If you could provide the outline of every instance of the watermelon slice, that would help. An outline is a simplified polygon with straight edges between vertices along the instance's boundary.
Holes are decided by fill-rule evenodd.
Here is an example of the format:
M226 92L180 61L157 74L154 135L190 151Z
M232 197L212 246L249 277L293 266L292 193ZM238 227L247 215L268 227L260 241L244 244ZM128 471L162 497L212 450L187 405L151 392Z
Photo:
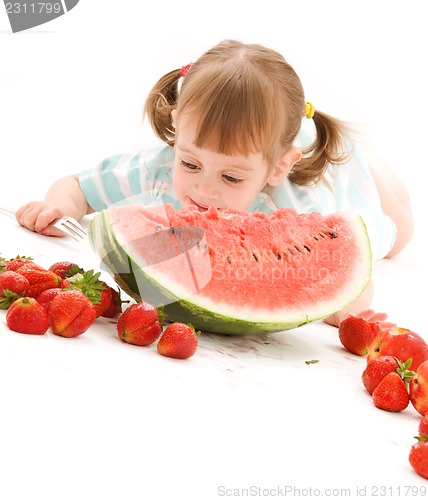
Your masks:
M89 226L89 236L93 247L120 287L137 301L143 300L164 308L164 315L172 321L189 322L202 331L233 334L251 334L283 331L326 317L346 306L360 295L370 281L372 260L369 242L363 221L359 216L342 213L324 216L318 213L298 214L292 209L280 209L269 214L236 210L217 211L214 207L200 213L195 206L176 210L169 205L146 207L138 205L111 206L95 216Z

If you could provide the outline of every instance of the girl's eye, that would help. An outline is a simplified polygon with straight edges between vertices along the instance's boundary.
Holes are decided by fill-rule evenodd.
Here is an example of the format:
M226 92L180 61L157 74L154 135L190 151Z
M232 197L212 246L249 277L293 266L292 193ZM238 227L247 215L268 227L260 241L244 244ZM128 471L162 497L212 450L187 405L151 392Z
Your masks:
M226 174L222 177L228 182L234 184L238 184L242 182L243 180L243 179L232 177L234 176L226 175Z
M183 160L181 160L181 164L187 169L192 170L197 170L198 168L197 166L191 163L186 162Z

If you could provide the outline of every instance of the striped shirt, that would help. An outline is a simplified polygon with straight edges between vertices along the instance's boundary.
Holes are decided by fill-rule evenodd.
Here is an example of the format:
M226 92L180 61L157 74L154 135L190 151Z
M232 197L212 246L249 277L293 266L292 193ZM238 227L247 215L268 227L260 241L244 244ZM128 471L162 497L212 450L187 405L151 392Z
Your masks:
M358 213L365 223L369 237L374 261L387 255L393 246L396 236L396 227L392 220L383 213L378 192L370 173L367 161L356 144L347 162L339 165L330 165L325 176L328 186L321 182L308 186L299 186L286 179L277 187L268 186L257 196L249 210L268 213L276 209L286 207L295 209L297 213L319 212L324 215L339 211ZM98 211L116 203L141 203L147 205L168 203L177 208L181 208L172 183L172 174L174 159L174 149L168 145L161 147L112 156L102 161L95 168L83 171L79 178L80 186L88 203L93 209ZM308 135L302 130L298 138L300 147L308 142Z

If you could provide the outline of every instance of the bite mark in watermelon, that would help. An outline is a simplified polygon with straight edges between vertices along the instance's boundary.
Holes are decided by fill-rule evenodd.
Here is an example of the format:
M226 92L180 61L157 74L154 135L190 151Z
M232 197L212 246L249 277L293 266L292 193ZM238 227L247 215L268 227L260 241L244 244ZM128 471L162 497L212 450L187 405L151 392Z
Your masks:
M298 214L292 209L280 209L269 214L231 210L218 211L214 208L200 213L195 206L176 210L169 205L150 207L135 205L111 206L95 216L89 225L89 237L94 248L120 287L137 301L143 300L164 307L164 315L172 321L190 322L199 330L220 333L245 334L275 332L291 329L335 313L356 299L368 284L371 274L371 251L364 223L359 216L342 213L323 216L318 213Z

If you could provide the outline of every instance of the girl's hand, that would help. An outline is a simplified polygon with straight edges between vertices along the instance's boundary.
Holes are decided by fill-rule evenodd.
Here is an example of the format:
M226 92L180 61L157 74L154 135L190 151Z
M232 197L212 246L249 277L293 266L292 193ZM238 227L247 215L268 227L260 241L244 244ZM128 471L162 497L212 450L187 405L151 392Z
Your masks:
M347 312L341 311L329 317L324 319L324 322L330 325L338 327L343 320L352 315L359 317L369 322L374 322L379 323L382 329L389 329L397 325L392 322L386 321L388 317L386 313L382 312L376 312L372 309L366 309L355 314Z
M20 225L40 234L51 236L64 236L64 233L50 224L55 220L64 216L70 216L77 220L79 220L88 213L93 213L93 209L89 206L79 185L78 174L70 176L64 177L58 180L49 188L44 201L33 201L26 204L17 210L16 214L16 218Z
M34 232L49 236L64 236L64 233L51 225L53 221L65 215L69 215L63 207L53 205L44 201L33 201L26 204L17 210L15 217L20 225Z

